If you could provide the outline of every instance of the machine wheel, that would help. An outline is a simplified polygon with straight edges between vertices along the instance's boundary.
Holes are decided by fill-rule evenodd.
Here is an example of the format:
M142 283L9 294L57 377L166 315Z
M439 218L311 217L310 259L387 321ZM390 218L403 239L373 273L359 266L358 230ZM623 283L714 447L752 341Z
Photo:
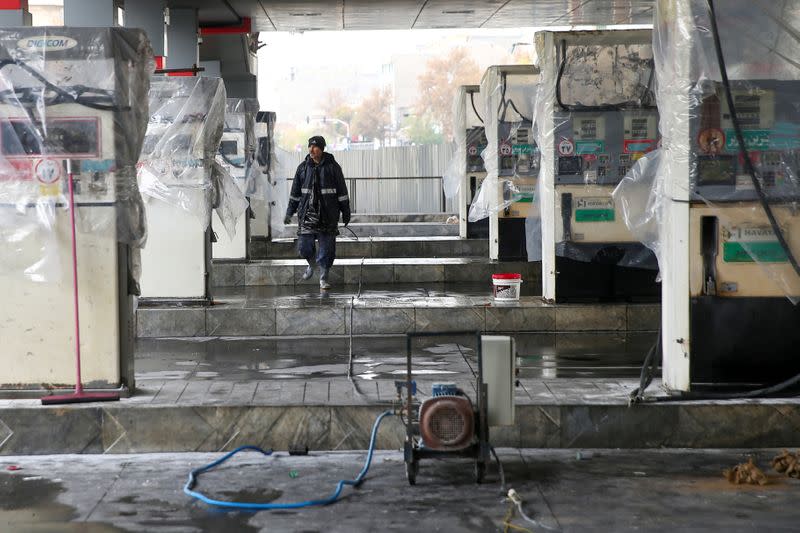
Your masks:
M475 462L474 471L476 483L480 484L484 482L486 473L486 463L479 460Z
M412 461L410 462L406 462L405 465L407 479L410 485L416 485L416 478L418 473L419 467L419 461Z

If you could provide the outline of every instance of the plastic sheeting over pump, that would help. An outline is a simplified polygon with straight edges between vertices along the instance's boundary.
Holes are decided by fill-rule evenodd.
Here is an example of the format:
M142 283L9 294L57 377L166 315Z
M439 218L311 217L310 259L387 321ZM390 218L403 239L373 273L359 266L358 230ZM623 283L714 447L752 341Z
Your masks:
M540 32L535 36L542 77L536 98L535 122L538 142L542 152L542 169L539 198L542 203L544 253L579 261L629 267L658 268L653 254L640 244L628 228L611 193L638 160L656 148L659 142L658 119L652 88L654 77L651 35L648 30L616 30L593 32ZM551 272L556 267L547 259L546 269Z
M654 33L654 50L657 77L656 96L661 114L662 152L638 167L620 185L616 196L629 204L628 225L646 228L639 237L658 254L662 274L677 291L687 266L687 257L678 244L688 242L688 294L692 296L761 297L787 296L793 303L800 301L800 117L800 3L761 0L729 0L715 3L715 16L710 12L708 0L682 0L675 2L659 2ZM719 59L715 43L715 22L723 63Z
M142 195L157 200L194 215L205 230L210 224L212 208L216 210L228 234L234 237L236 220L248 208L245 196L228 172L215 160L225 124L226 99L224 84L220 78L192 77L153 79L149 95L150 118L139 164L139 185Z
M146 237L142 200L137 187L135 166L144 136L147 117L146 97L153 68L152 52L145 34L140 30L114 29L36 27L0 30L0 246L3 250L0 262L0 275L21 276L31 282L59 282L71 270L69 238L67 159L75 181L76 223L79 236L86 235L111 243L118 242L137 247ZM87 250L80 244L78 253L82 258Z
M487 145L482 155L487 175L479 191L473 200L468 219L473 222L494 215L508 208L515 202L532 200L535 195L535 181L539 171L539 152L531 129L534 97L537 91L538 71L531 65L495 66L488 68L483 77L480 90L485 101L484 118Z

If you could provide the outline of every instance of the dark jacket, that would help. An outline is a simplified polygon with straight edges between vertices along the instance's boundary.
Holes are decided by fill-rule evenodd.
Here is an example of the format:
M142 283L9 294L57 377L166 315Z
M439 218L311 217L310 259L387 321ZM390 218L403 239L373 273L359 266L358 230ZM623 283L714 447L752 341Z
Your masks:
M313 196L312 192L315 174L317 174L320 205L319 214L319 232L339 234L337 229L340 213L345 224L349 224L351 213L348 192L341 167L335 160L332 154L323 151L323 156L319 165L315 164L308 154L305 159L298 167L293 182L286 216L289 217L298 212L298 234L302 229L304 216Z

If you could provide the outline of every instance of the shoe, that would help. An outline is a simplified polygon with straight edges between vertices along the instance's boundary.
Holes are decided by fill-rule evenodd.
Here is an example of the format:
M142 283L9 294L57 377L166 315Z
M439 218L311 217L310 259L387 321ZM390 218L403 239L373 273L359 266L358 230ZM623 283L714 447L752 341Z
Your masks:
M320 281L320 288L323 289L330 289L331 285L328 281L328 271L327 269L323 269L321 270Z
M314 269L313 266L309 265L303 274L302 277L303 280L308 280L312 277L314 273Z

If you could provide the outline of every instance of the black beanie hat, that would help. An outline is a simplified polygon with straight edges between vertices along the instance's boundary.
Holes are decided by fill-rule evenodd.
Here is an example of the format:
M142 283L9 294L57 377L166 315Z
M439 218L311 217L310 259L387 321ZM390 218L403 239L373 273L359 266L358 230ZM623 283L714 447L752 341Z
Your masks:
M324 150L326 145L326 142L323 136L312 136L308 141L308 147L311 147L313 145L317 146L321 149Z

